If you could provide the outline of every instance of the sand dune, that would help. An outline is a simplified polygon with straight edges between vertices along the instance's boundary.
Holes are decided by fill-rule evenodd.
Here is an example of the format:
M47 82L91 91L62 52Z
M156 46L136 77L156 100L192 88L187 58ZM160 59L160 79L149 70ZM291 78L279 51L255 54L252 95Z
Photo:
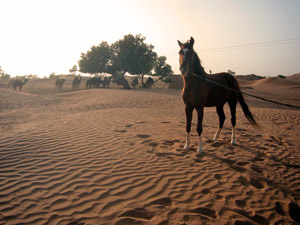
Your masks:
M300 79L300 73L295 74L287 77L290 79L297 80L299 81Z
M219 122L214 108L205 108L203 127L205 153L200 157L196 157L197 139L195 114L192 126L192 148L188 151L183 149L185 138L185 120L184 109L179 90L162 89L146 90L99 89L87 90L71 91L71 81L67 81L64 92L60 93L55 90L52 79L30 80L21 93L0 87L0 224L170 224L175 225L210 224L299 224L300 185L300 141L300 110L279 106L246 97L246 99L262 129L251 128L238 106L237 115L237 146L230 145L231 126L229 108L225 107L226 119L224 130L219 141L211 142ZM281 83L276 79L267 79L253 82L253 89L246 90L251 93L274 98L283 102L299 105L300 85L296 82L287 80Z
M290 79L275 77L268 77L254 82L252 86L254 87L263 89L268 88L286 87L288 88L289 87L299 86L300 85L300 81L298 81L294 79Z

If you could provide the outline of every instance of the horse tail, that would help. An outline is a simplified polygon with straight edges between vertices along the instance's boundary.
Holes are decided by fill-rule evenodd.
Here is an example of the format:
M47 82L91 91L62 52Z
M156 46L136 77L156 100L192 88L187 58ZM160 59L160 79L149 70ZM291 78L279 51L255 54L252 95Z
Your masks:
M244 114L247 119L250 123L252 125L255 127L259 127L259 126L256 122L250 110L249 109L248 105L247 105L241 92L238 95L238 100L240 104Z

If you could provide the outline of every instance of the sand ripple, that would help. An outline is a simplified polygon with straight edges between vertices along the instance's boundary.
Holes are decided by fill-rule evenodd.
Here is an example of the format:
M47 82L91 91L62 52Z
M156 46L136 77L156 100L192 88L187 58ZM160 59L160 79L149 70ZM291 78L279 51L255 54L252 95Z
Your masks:
M0 139L0 224L200 224L290 224L297 222L299 209L299 164L300 160L298 136L299 136L300 115L299 111L274 108L252 107L256 117L263 128L255 131L246 121L239 109L237 115L237 146L230 145L230 119L226 120L221 139L215 143L211 141L218 123L214 108L205 109L204 130L205 153L200 157L196 157L197 139L194 117L191 150L184 150L184 111L179 91L147 91L105 90L101 89L42 96L18 93L19 99L13 94L11 103L7 98L6 107L1 113L2 123ZM229 118L228 106L225 111ZM17 101L24 102L20 106ZM28 115L26 119L22 115Z

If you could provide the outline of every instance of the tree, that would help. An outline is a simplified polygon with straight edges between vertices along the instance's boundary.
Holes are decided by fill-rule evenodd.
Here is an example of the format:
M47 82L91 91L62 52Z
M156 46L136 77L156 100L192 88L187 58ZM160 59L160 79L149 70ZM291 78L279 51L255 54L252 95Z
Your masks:
M69 71L69 72L74 74L75 75L78 69L77 70L77 65L75 64Z
M49 76L50 80L51 79L55 78L55 72L52 72Z
M234 75L237 73L228 69L228 73L234 76Z
M166 63L167 58L164 56L160 56L159 58L158 56L156 63L155 61L154 70L154 76L160 76L165 77L171 74L173 74L173 72L170 65Z
M0 78L3 79L9 79L10 77L10 75L4 72L6 71L2 70L1 65L0 67Z
M79 66L79 71L85 73L89 73L93 74L98 73L107 73L111 70L109 68L111 65L112 53L111 48L108 44L108 43L104 41L97 46L92 46L90 50L85 53L81 53L81 58L78 62Z
M140 35L133 36L132 34L124 35L124 38L118 41L113 44L113 49L114 55L112 63L112 70L121 73L121 77L125 78L124 77L125 73L127 72L134 75L142 75L142 85L143 81L144 75L148 74L152 71L157 58L157 54L153 51L154 47L153 45L149 45L144 42L146 38Z

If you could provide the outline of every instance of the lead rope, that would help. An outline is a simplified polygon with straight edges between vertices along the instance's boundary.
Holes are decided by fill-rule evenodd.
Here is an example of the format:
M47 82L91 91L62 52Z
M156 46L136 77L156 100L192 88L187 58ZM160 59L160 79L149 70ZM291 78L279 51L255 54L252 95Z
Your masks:
M201 79L205 81L209 82L218 86L220 86L231 91L232 91L242 94L247 95L251 97L266 101L281 105L295 108L300 109L300 107L298 106L282 103L268 99L261 97L250 94L237 90L231 88L222 84L220 84L211 80L205 78L201 76L194 74L196 73L191 73L192 75Z

